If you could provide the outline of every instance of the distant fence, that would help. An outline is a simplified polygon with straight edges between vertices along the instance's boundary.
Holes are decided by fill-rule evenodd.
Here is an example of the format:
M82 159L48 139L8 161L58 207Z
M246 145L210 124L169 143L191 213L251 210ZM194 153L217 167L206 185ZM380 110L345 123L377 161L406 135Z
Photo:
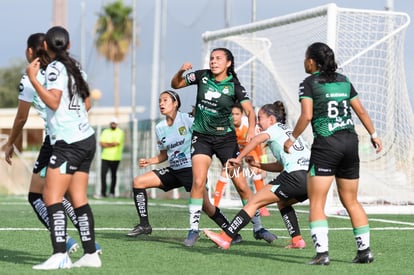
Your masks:
M154 165L144 168L139 168L137 165L139 158L148 158L158 154L155 138L151 120L141 120L137 122L137 147L135 167L133 167L132 154L133 143L132 132L133 127L132 122L126 123L121 123L117 126L125 131L125 144L123 152L123 157L119 166L117 175L118 177L115 195L121 197L132 197L132 183L134 176L139 175L158 167L168 166L167 162L158 165ZM32 166L37 157L38 151L30 151L18 152L16 149L16 155L13 159L13 165L9 166L4 160L4 151L0 151L1 156L0 165L0 194L21 195L26 194L28 190L30 182ZM89 181L88 195L92 196L100 194L101 184L100 173L101 169L100 152L102 148L97 144L97 151L91 167ZM152 198L188 198L189 194L183 188L167 192L157 189L152 189L148 192ZM209 192L212 193L221 171L221 165L217 158L213 157L213 162L209 170L208 179ZM233 189L232 184L227 185L224 200L228 199L231 200L238 196ZM95 128L97 136L97 143L99 142L99 135L103 128L99 126ZM110 171L107 174L107 184L109 189L110 179ZM272 173L267 173L265 177L272 177ZM3 140L7 140L7 136L3 136ZM154 120L154 125L160 120Z

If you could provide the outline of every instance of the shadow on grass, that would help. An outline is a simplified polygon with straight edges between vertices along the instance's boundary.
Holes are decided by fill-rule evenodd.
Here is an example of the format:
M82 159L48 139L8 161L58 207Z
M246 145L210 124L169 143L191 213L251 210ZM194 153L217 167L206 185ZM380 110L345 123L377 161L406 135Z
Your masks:
M281 240L277 240L272 244L268 244L262 240L244 240L240 243L232 245L229 250L224 250L219 248L208 239L202 235L195 245L192 247L185 247L183 244L186 234L179 236L174 232L170 236L166 236L165 232L154 232L150 235L142 235L135 237L127 237L125 232L99 232L99 238L107 239L108 241L112 239L122 243L128 243L133 245L141 243L152 244L160 243L160 249L162 249L162 245L168 244L166 248L179 249L182 253L187 252L192 254L194 253L198 253L204 256L223 255L238 257L256 258L260 261L266 259L272 261L276 261L286 263L298 264L303 265L310 261L314 254L314 249L311 247L299 250L289 249L283 247L287 244ZM346 261L331 258L331 263L336 262L349 263Z
M1 248L0 249L0 262L4 262L18 264L37 264L45 260L47 256L48 255L33 255L33 253L30 253L26 251L13 250L9 250Z

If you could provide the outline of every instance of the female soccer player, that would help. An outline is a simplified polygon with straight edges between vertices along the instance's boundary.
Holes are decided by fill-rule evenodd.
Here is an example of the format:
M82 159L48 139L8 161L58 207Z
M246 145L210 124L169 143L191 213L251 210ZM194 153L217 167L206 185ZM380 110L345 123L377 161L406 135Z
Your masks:
M328 265L330 261L328 253L328 225L327 218L324 212L327 194L335 176L337 187L341 202L349 214L357 247L357 254L352 263L371 263L374 259L370 246L370 231L367 216L362 206L357 199L360 162L358 152L358 137L355 131L351 113L352 108L370 135L372 143L377 153L381 151L382 145L368 114L358 98L356 91L347 77L336 72L337 66L333 50L324 43L317 42L309 46L306 51L304 65L306 73L311 74L300 84L299 98L301 105L301 114L291 135L284 145L284 150L289 153L297 138L311 121L314 136L308 174L308 193L310 204L310 210L309 217L311 233L317 254L309 263L313 265Z
M236 157L239 153L234 126L231 120L231 111L235 102L240 102L249 120L249 130L245 140L249 141L255 134L256 117L249 98L244 88L240 83L234 70L234 57L230 50L223 48L215 48L210 55L210 69L193 71L183 76L184 72L192 68L192 63L184 63L171 80L171 86L176 89L182 88L191 85L197 85L197 94L192 139L192 153L193 185L191 190L189 207L190 213L190 228L186 243L195 243L199 236L199 224L208 170L211 164L214 153L224 166L228 159ZM271 244L277 237L262 227L258 210L252 221L255 239L264 239ZM244 205L252 196L252 192L242 174L237 177L233 177L232 180L241 197ZM231 168L228 173L232 175Z
M245 118L242 106L237 102L232 109L232 116L236 134L237 143L241 152L247 143L246 138L249 128L244 118ZM223 170L216 184L214 196L214 205L218 206L220 201L223 194L223 190L226 184L231 180L227 178L226 170ZM254 185L257 192L264 187L264 181L262 175L262 171L255 167L250 167L252 170L252 175ZM256 161L260 161L264 153L262 145L260 145L248 154L253 156ZM270 216L269 210L265 207L259 209L261 216Z
M187 192L190 192L192 186L193 176L191 165L191 156L190 152L191 144L191 128L194 119L190 114L180 112L179 110L181 103L179 95L175 91L168 90L161 93L159 99L159 106L161 114L166 118L156 125L156 134L158 147L160 151L158 155L154 157L139 160L139 167L146 167L149 165L162 163L168 160L169 166L147 172L134 178L133 187L134 201L139 219L139 223L131 231L127 233L127 236L134 237L143 234L152 234L152 228L149 222L147 188L158 188L167 191L180 187L184 187ZM203 197L203 209L211 219L215 221L217 225L223 228L227 227L229 223L218 207L213 206L209 201L207 189L204 190ZM241 241L241 236L237 235L233 242L237 242ZM192 246L191 242L188 246Z
M230 164L240 167L244 157L251 166L268 171L275 172L281 172L277 177L255 194L233 219L229 227L225 228L222 233L218 234L208 230L204 230L204 233L214 242L223 249L229 249L232 237L247 225L258 209L272 203L277 203L284 222L292 239L290 244L285 248L304 248L306 244L301 235L296 213L292 205L307 199L306 180L306 175L308 167L310 152L307 144L301 137L297 139L290 154L285 153L283 149L283 145L287 137L289 137L292 131L286 124L286 114L284 106L282 102L278 101L273 104L266 104L258 111L258 123L262 131L249 142L237 157L229 160ZM267 144L272 152L277 161L273 163L259 163L249 153L263 143Z
M39 70L39 60L35 59L26 69L27 74L33 86L42 100L47 105L47 124L49 128L53 151L48 166L43 196L49 215L50 232L53 249L53 255L43 263L33 266L34 269L49 269L70 268L72 263L65 249L66 235L66 218L62 201L63 196L68 193L75 209L75 213L80 224L78 228L85 254L72 266L79 267L101 267L101 261L95 246L95 238L93 214L88 202L87 194L88 174L96 149L96 140L94 131L88 121L87 110L90 106L89 97L89 88L81 73L78 63L68 55L68 50L70 45L68 32L63 27L52 27L46 34L46 42L45 46L49 55L53 61L46 67L46 84L40 83L36 77Z
M11 132L5 147L5 159L8 164L12 165L12 159L14 151L14 145L24 126L27 119L32 104L41 117L45 122L45 138L34 166L28 193L28 200L41 223L49 230L49 222L47 210L43 200L42 194L44 185L47 166L50 157L52 153L52 147L50 143L50 139L49 130L46 124L46 106L39 97L29 80L27 75L23 75L20 82L19 89L19 101L16 115ZM45 83L45 70L50 61L50 59L44 47L45 33L34 33L27 38L27 46L25 55L28 62L32 62L35 58L39 58L40 64L40 69L36 77L40 83ZM63 204L67 213L75 227L79 224L70 201L63 197ZM67 235L66 246L67 252L71 253L76 251L78 247L77 241Z

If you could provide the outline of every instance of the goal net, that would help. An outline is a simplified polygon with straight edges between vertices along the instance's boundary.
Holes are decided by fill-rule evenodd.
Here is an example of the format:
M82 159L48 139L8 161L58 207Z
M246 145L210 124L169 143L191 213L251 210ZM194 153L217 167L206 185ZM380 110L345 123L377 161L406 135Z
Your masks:
M204 64L208 68L210 50L219 47L229 48L235 56L235 68L242 85L249 91L255 108L281 99L286 106L288 113L288 123L293 127L300 114L300 104L298 100L298 85L306 76L303 66L306 48L314 42L325 42L334 50L340 71L348 76L358 91L360 99L369 113L385 148L377 155L371 144L369 135L356 116L353 115L360 141L359 148L361 167L359 198L366 208L371 205L384 212L386 208L381 206L391 205L406 206L414 204L414 169L412 169L414 160L414 118L406 84L404 66L404 50L405 32L410 22L408 14L398 12L350 9L337 7L334 3L304 11L235 27L203 33L204 48L203 52ZM220 164L214 164L209 175L210 187L214 190L214 185L220 171ZM336 189L333 186L329 203L332 208L339 207ZM303 135L312 144L312 133L309 125ZM233 188L227 191L227 198L238 200ZM266 180L270 180L274 175L268 173Z

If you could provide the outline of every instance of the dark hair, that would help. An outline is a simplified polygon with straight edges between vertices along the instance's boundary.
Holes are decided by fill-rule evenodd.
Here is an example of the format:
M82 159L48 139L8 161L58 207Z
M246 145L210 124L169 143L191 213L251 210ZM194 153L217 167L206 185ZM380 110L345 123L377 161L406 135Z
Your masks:
M319 70L322 82L333 82L336 77L336 71L338 67L335 61L335 56L333 50L329 46L325 44L320 42L316 42L311 45L307 48L306 57L314 60Z
M234 68L234 57L232 53L229 49L225 48L215 48L210 52L212 53L215 51L222 51L225 53L227 61L231 61L231 65L227 68L227 73L228 75L232 75L238 85L240 82Z
M181 106L181 101L179 95L174 91L170 90L166 90L162 92L161 95L164 94L169 94L173 101L177 101L177 111Z
M273 116L276 118L277 122L279 122L283 124L286 124L286 111L284 105L281 101L276 101L272 104L267 104L263 105L260 109L261 110L267 114L269 116Z
M46 37L44 33L34 33L29 36L27 40L27 48L33 49L32 50L35 58L39 58L41 69L45 69L50 62L51 60L44 46L45 37Z
M62 27L56 26L49 29L46 34L46 42L49 50L56 54L55 60L62 62L65 66L68 73L68 87L69 95L71 99L75 93L81 96L84 100L90 95L89 88L87 83L83 77L80 68L80 64L74 59L70 57L67 51L70 43L69 34L67 30ZM75 85L72 85L72 76L75 83ZM72 87L76 87L75 89Z
M234 108L238 108L243 114L244 110L242 106L239 102L235 102L233 106L231 107Z

